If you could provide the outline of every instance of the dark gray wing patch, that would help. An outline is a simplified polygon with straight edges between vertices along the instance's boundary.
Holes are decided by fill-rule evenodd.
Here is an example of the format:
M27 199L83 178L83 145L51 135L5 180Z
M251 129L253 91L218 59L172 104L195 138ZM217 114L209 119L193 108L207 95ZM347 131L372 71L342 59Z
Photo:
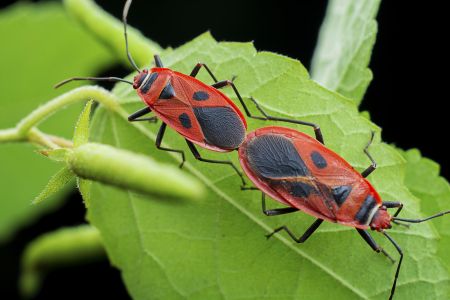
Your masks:
M340 206L345 202L349 195L352 189L352 187L347 185L342 185L344 186L339 186L332 188L332 193L334 198L337 205Z
M170 99L174 97L175 96L175 92L173 87L171 83L169 82L168 82L162 91L159 97L159 99Z
M247 154L249 162L254 171L264 178L270 178L272 179L284 177L301 177L309 175L309 170L300 156L292 142L284 136L272 134L268 134L254 138L248 145L247 150Z
M293 182L285 181L284 183L283 181L283 186L288 190L291 195L295 197L306 198L310 196L310 194L318 193L318 192L315 188L315 187L310 184L303 182Z
M183 127L186 128L191 128L192 126L192 124L188 114L184 113L183 113L179 115L179 120Z
M195 100L200 101L205 101L209 99L209 94L205 91L197 91L193 93L193 97L191 97Z
M236 149L241 145L245 137L245 128L243 123L239 116L235 111L228 107L194 107L194 112L207 142L212 145L224 149Z
M323 156L318 152L317 151L313 151L311 154L311 158L314 164L317 168L322 169L327 167L327 162Z

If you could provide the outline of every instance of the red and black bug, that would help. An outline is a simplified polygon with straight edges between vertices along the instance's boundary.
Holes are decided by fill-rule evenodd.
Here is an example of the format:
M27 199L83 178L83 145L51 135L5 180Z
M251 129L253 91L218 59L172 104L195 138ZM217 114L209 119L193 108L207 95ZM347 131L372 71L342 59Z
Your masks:
M378 193L366 178L370 174L376 169L376 164L368 151L374 135L364 150L372 164L360 174L340 156L324 146L322 137L316 135L317 140L295 130L283 127L269 126L249 133L239 150L239 160L244 171L251 180L262 193L262 210L265 215L272 216L301 211L318 218L306 231L303 235L297 238L288 227L282 225L266 236L269 237L282 230L286 231L292 239L298 243L304 243L325 220L356 228L358 232L374 251L381 252L389 258L394 261L372 238L367 229L375 230L382 233L393 245L400 255L389 300L393 297L403 257L403 253L400 246L384 231L391 228L391 223L404 224L399 222L420 223L450 213L446 211L423 219L406 219L397 217L404 205L400 202L382 201ZM273 209L266 209L265 194L289 207ZM387 211L388 208L397 208L396 212L391 217Z
M237 167L230 160L215 160L203 158L195 147L197 145L210 150L221 152L227 152L237 149L244 140L247 126L244 116L232 100L218 90L230 85L248 117L261 120L277 120L297 123L311 126L310 123L268 116L258 105L255 100L251 99L264 116L253 116L246 105L233 82L229 80L218 81L206 64L197 62L189 76L164 67L159 56L155 55L155 67L148 70L140 70L134 61L128 49L127 26L127 14L132 1L128 0L124 6L123 18L126 53L131 64L138 73L134 78L133 82L117 77L76 77L65 80L55 86L58 87L71 81L78 80L119 81L131 84L147 107L132 114L128 117L128 121L154 121L158 118L163 121L156 138L156 147L162 150L180 153L182 160L180 167L182 167L185 160L185 155L183 150L168 148L161 146L167 124L185 138L191 152L197 160L211 163L228 164L236 171L245 186L244 177ZM204 67L215 83L209 86L195 78L202 67ZM157 116L146 118L140 118L152 112Z

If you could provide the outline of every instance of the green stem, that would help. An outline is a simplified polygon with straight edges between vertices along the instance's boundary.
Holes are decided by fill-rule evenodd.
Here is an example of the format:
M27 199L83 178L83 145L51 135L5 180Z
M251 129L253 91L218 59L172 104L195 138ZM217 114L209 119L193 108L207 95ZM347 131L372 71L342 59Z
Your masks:
M125 66L130 67L126 54L124 38L124 31L122 22L105 11L92 0L64 0L64 5L70 14L87 29L88 33L92 34L99 40L108 46L121 61ZM148 39L137 30L129 26L128 32L130 51L138 66L144 66L150 63L154 54L159 54L163 49L156 43Z
M32 128L28 133L27 135L27 139L29 142L37 144L46 147L50 149L55 149L60 148L60 146L52 141L48 136L40 131L36 128Z
M82 225L76 227L60 229L56 231L47 233L33 240L27 247L22 258L22 271L20 279L20 289L24 297L31 297L37 293L40 288L42 280L47 271L60 267L104 259L105 254L99 231L93 227L86 225Z
M25 137L20 135L19 134L16 128L9 128L11 129L6 129L0 130L0 143L11 142L15 142L24 141L25 139Z
M92 86L85 86L73 90L67 93L57 97L36 109L31 113L19 122L15 128L0 130L0 143L11 142L23 142L28 141L52 149L71 146L70 142L62 138L49 135L43 133L35 127L59 110L71 104L89 99L94 99L109 109L117 113L123 118L127 118L128 113L119 105L117 97L107 90L100 87Z
M107 90L100 87L92 86L88 86L77 88L67 93L57 97L38 108L26 117L20 121L16 128L20 137L25 137L29 131L57 111L71 104L89 99L94 99L109 109L115 111L121 110L116 97Z

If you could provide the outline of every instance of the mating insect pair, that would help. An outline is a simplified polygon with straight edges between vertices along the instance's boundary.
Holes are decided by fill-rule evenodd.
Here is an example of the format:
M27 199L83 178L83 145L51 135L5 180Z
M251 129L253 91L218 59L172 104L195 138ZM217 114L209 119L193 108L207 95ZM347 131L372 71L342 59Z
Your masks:
M284 230L298 243L303 243L311 236L324 220L356 228L358 232L374 251L381 252L392 260L390 256L376 243L367 230L371 229L381 232L394 246L400 255L389 299L393 297L403 257L403 253L399 245L384 231L391 228L391 223L405 222L418 223L450 213L446 211L424 219L406 219L397 217L404 205L400 202L383 202L373 187L365 178L376 169L376 165L368 151L369 143L364 151L373 163L360 174L341 157L325 147L319 126L312 123L270 116L252 99L262 116L255 116L250 113L232 80L218 81L209 68L204 63L198 63L189 76L163 67L159 56L155 56L155 68L141 71L134 62L128 49L126 17L132 0L128 0L124 8L123 18L126 50L129 61L138 73L133 82L117 77L94 78L90 77L76 77L61 82L58 86L73 80L83 80L88 79L126 82L132 85L147 106L129 116L129 121L153 121L155 117L141 118L152 111L163 122L156 137L156 147L162 150L180 153L183 165L185 159L184 150L167 148L161 146L167 124L185 138L189 148L196 159L211 163L228 164L236 171L245 186L244 176L231 161L206 159L201 156L195 145L214 151L225 152L238 150L240 162L244 171L257 188L242 188L247 190L258 189L262 191L262 210L268 216L272 216L301 211L318 218L299 239L285 226L275 229L268 237L279 231ZM246 135L247 124L243 115L234 103L218 89L231 86L248 117L256 119L288 122L314 127L316 140L294 129L272 126L258 129ZM194 78L203 66L215 82L210 86ZM273 209L266 209L265 198L266 194L288 207ZM387 208L397 208L396 212L390 217Z

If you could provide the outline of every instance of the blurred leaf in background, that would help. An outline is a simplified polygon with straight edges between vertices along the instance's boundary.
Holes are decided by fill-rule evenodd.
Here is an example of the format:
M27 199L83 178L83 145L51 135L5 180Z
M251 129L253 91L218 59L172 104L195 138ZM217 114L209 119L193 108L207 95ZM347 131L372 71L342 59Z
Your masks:
M0 67L0 128L12 127L21 119L42 103L62 93L64 89L54 90L53 85L63 79L76 75L87 75L91 76L113 64L113 56L100 43L87 33L66 14L60 3L53 2L33 3L20 2L0 11L0 38L1 44ZM50 201L38 206L31 206L31 201L43 188L59 166L34 152L35 146L23 144L2 144L0 148L0 189L2 193L0 204L0 241L11 236L18 227L31 222L37 216L55 206L58 201L66 193L61 193ZM50 118L41 128L50 133L70 138L73 133L73 127L83 104L79 104L67 109Z
M371 58L372 50L376 40L377 28L377 23L375 19L380 5L381 0L330 0L328 6L326 16L321 27L319 36L312 62L311 72L312 78L324 86L354 100L355 104L359 105L373 76L371 71L368 67Z

